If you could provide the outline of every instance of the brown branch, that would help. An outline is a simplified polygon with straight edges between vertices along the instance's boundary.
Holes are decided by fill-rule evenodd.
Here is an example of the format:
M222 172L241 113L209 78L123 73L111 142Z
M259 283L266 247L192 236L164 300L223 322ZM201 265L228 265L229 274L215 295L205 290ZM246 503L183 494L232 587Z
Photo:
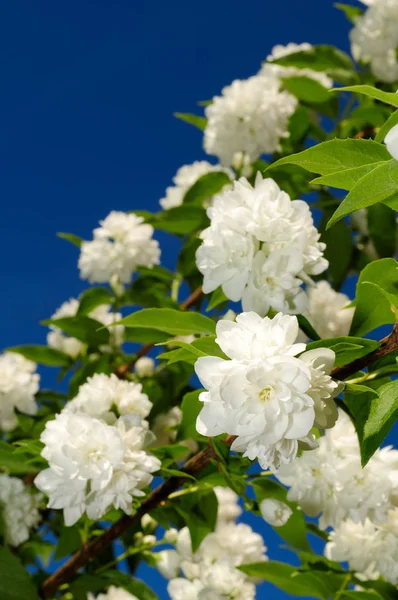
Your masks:
M48 598L54 595L59 586L70 580L72 576L100 553L131 526L137 524L143 516L163 503L171 493L177 491L184 481L184 478L172 477L164 482L152 492L148 496L133 516L124 516L101 535L85 545L42 584L41 591L42 598ZM390 335L380 341L380 347L366 356L344 366L335 368L331 373L335 379L342 380L398 349L398 324L396 324ZM182 471L193 476L209 465L210 461L217 457L210 443L209 446L194 456L185 463ZM192 300L192 295L186 302L194 303L200 295L200 291L195 291L196 297ZM228 436L225 441L229 448L235 436Z
M129 371L133 369L137 360L143 356L147 355L154 346L154 344L148 344L141 347L138 351L135 357L131 362L122 365L114 372L119 378L123 379ZM197 300L201 297L202 293L202 288L198 287L180 306L180 310L186 310L196 303Z

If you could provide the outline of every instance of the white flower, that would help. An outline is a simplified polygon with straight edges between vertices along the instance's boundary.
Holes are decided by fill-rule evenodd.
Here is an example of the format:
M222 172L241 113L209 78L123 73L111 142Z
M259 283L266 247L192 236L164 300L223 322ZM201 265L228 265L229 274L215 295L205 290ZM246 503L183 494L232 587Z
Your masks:
M326 556L334 560L348 562L350 569L357 572L362 579L377 579L380 575L394 585L398 585L398 508L389 511L387 522L377 525L367 519L362 523L357 523L351 520L343 521L336 530L330 533L330 540L325 549Z
M307 287L308 303L308 309L304 314L321 338L326 338L344 336L348 336L354 312L354 307L346 308L350 302L349 297L342 293L335 291L327 281L319 281L313 286Z
M136 374L140 377L150 377L154 372L155 366L155 362L151 357L142 356L137 360L135 364L135 368Z
M177 578L179 573L181 565L181 557L177 551L173 550L163 550L155 554L156 562L156 567L161 574L167 579L172 579Z
M93 594L89 593L86 600L138 600L137 597L122 588L118 588L114 586L110 586L106 593L101 593L95 597Z
M289 519L292 513L291 509L288 505L283 502L270 498L265 498L260 504L259 506L261 514L265 521L272 526L277 527L285 525Z
M320 526L324 528L331 526L336 527L343 519L351 519L356 522L363 522L367 517L377 523L381 523L386 519L389 508L397 502L398 478L398 451L387 447L376 452L366 466L362 469L358 440L354 427L349 418L341 411L337 423L318 440L320 446L314 450L305 452L289 465L284 465L278 473L279 480L289 487L288 499L297 502L307 515L313 517L320 515Z
M167 590L170 596L171 600L199 600L199 592L203 589L203 585L200 580L190 581L186 579L182 578L177 578L170 581L167 587Z
M266 318L262 319L254 313L243 313L237 317L236 323L222 320L218 322L216 329L218 345L231 360L208 356L199 358L195 365L196 374L207 391L200 394L199 399L205 404L198 417L196 426L199 433L209 436L216 436L223 433L237 436L230 449L242 452L253 461L256 457L263 468L278 470L282 463L290 462L296 457L300 442L312 446L315 442L311 432L315 419L316 411L323 416L328 413L329 405L337 391L337 386L329 377L334 355L330 350L320 349L304 356L304 360L294 357L305 348L303 344L294 344L298 329L297 318L279 314L272 319Z
M112 411L115 406L118 415L123 415L136 414L143 418L147 417L152 407L152 403L146 394L142 392L142 384L119 379L115 374L108 375L104 374L97 374L88 378L86 383L80 386L77 396L66 405L65 410L77 413L85 413L92 417L105 420L111 423L116 422L116 417Z
M196 161L189 165L185 165L179 169L173 179L174 186L166 188L166 196L160 200L161 207L165 210L180 206L183 202L184 197L186 193L196 182L201 176L211 172L225 172L231 179L235 178L232 170L225 168L220 165L213 165L206 161Z
M213 205L207 211L211 225L201 233L203 242L196 252L196 260L199 271L203 274L203 292L209 293L221 286L226 296L233 301L242 300L244 310L253 310L264 316L270 308L292 313L304 312L307 306L306 294L301 288L303 281L307 282L310 276L319 274L326 269L328 264L322 255L326 245L318 241L320 236L314 225L308 204L300 200L292 200L272 179L264 179L258 174L253 188L244 177L235 182L232 189L226 190L214 198Z
M395 160L398 160L398 125L395 125L388 133L386 136L384 141L387 147L388 151Z
M217 499L218 503L217 522L220 523L234 521L242 514L242 510L238 504L239 498L237 494L231 489L227 487L220 486L216 486L214 489Z
M359 61L370 63L371 69L377 79L387 82L395 82L398 78L398 63L396 55L396 48L398 44L398 0L382 0L384 1L367 2L370 6L362 17L356 19L354 29L350 32L351 48L354 58Z
M315 80L325 87L330 89L333 85L333 81L324 73L315 71L311 69L307 68L302 69L294 67L287 67L276 64L272 64L272 61L294 53L311 50L313 47L311 44L307 43L296 44L291 42L285 46L279 45L273 46L271 54L267 58L268 62L264 63L259 74L263 74L267 76L271 74L280 79L294 77L307 77Z
M40 518L39 507L41 499L41 494L34 494L20 479L3 474L0 474L0 514L4 529L5 542L13 546L17 546L29 539L30 530L34 528L39 524Z
M113 211L100 223L101 227L93 230L94 240L89 242L82 242L79 266L82 279L87 279L92 283L101 283L114 281L115 275L123 283L129 283L138 266L144 266L148 267L159 264L160 253L158 242L152 239L153 233L153 226L143 223L143 218L136 215Z
M0 430L5 431L10 431L16 428L18 424L17 416L15 410L25 414L32 415L36 414L37 410L37 405L35 399L35 395L39 389L40 376L34 372L36 368L36 364L19 354L11 352L6 352L0 356Z
M238 524L231 522L220 522L217 526L216 531L205 537L198 551L201 561L209 565L222 556L228 556L229 562L234 566L257 562L267 561L266 550L262 536L253 531L250 526L243 523Z
M139 415L127 415L121 418L113 425L108 425L104 422L83 413L79 414L66 410L47 423L41 439L45 446L41 455L48 460L49 466L36 477L35 484L38 488L49 496L48 508L64 510L65 523L69 526L75 523L85 511L90 519L100 519L112 505L131 515L133 497L145 495L141 490L152 482L152 472L159 469L160 461L146 453L144 449L151 441L152 434L143 426Z
M58 327L51 325L51 330L47 336L47 343L49 346L67 354L73 358L79 356L85 348L85 344L78 339L65 335ZM98 321L104 325L109 325L122 319L122 314L111 312L111 305L100 305L90 312L87 316ZM52 316L51 319L58 319L76 316L79 306L79 300L72 298L63 303ZM118 325L109 328L110 342L110 347L120 346L123 342L124 326ZM101 349L107 350L109 346L101 346Z
M221 96L214 97L212 104L206 107L205 112L208 122L204 134L204 149L209 154L217 156L222 164L226 166L232 165L236 152L245 152L252 162L262 154L273 153L280 148L280 139L288 136L288 120L295 110L298 101L286 91L280 91L280 81L275 76L253 76L246 80L236 80L229 86L223 88Z

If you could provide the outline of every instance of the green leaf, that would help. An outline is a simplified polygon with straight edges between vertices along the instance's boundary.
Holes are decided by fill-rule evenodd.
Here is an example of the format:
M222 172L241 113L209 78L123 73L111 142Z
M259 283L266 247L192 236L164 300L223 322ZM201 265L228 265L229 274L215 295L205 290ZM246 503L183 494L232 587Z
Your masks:
M327 572L315 572L308 571L302 572L297 568L290 565L273 561L254 563L240 566L237 568L251 577L260 578L268 581L287 593L297 597L307 596L313 598L318 598L322 600L327 600L335 594L340 588L345 576Z
M228 298L225 295L220 285L211 295L206 310L207 313L221 304L228 302Z
M357 78L353 62L348 55L332 46L324 45L317 45L308 50L295 52L277 59L270 62L284 66L292 66L301 69L309 69L320 72L325 72L334 79L343 83L354 82Z
M339 289L345 280L348 270L351 264L353 249L352 233L345 222L341 220L332 231L328 230L323 232L320 240L326 244L326 248L324 254L325 258L329 261L328 272L329 277L334 288Z
M40 600L37 591L30 577L18 558L5 547L0 547L0 594L1 600Z
M70 591L74 600L87 600L88 593L95 593L101 591L106 587L107 583L103 578L98 576L87 574L83 574L76 579L70 583Z
M391 257L395 255L397 244L397 239L396 230L397 232L396 216L395 212L390 208L381 203L368 207L367 219L369 234L376 250L380 258Z
M306 533L306 526L303 512L297 508L297 504L287 501L287 490L277 482L267 477L259 477L252 481L253 488L255 493L257 502L260 504L263 499L272 498L285 503L291 508L292 512L291 516L283 526L275 528L275 531L287 542L295 548L307 551L310 549Z
M383 598L375 591L371 592L365 591L353 591L345 591L341 597L340 595L340 600L379 600Z
M189 113L173 113L176 118L194 126L202 131L206 130L207 123L207 119L204 117L196 115Z
M195 390L184 395L181 405L182 419L178 430L177 439L179 441L191 439L196 440L203 440L203 436L198 433L196 429L196 420L200 412L203 407L203 403L199 401L199 395L204 390Z
M41 322L45 325L52 325L60 329L66 334L92 346L106 345L109 341L109 331L98 321L82 315L72 317L68 317L57 319L51 319Z
M356 429L360 447L362 466L365 466L378 447L371 441L368 443L364 436L364 428L369 416L372 404L378 397L378 393L370 387L364 385L352 384L346 381L346 386L344 392L344 402L348 409Z
M231 183L231 180L227 173L223 171L214 171L203 175L189 188L185 194L183 201L183 205L188 205L203 206L204 201L209 199L222 190L224 186Z
M398 162L393 159L382 163L377 166L369 173L364 176L357 182L337 209L328 223L327 228L331 227L339 220L356 210L370 206L380 202L384 202L394 210L398 209Z
M357 93L365 95L385 103L389 104L393 106L398 107L398 97L396 93L382 91L369 85L356 85L352 86L337 88L332 91L348 91Z
M334 173L338 173L347 169L351 169L383 161L387 161L391 158L385 146L372 140L356 139L335 139L318 144L299 153L284 157L268 166L268 171L282 165L291 164L297 165L311 172L323 175L328 175Z
M57 367L60 366L69 366L71 363L71 358L67 355L60 351L46 346L34 345L28 345L24 346L18 346L6 349L8 351L20 354L26 358L40 364Z
M151 223L155 228L170 233L178 235L187 235L207 227L208 221L205 210L202 207L182 205L156 214Z
M178 305L170 298L171 282L148 275L138 277L131 285L122 299L123 304L129 304L138 305L142 307L174 307Z
M94 287L87 290L82 293L79 299L79 307L76 315L87 315L93 311L97 306L103 305L107 305L111 304L113 300L113 296L107 288L101 287Z
M372 455L382 443L394 424L398 413L398 379L381 386L377 389L378 397L372 399L368 417L364 425L363 432L363 438L366 445L367 454Z
M316 185L321 185L350 191L360 179L378 167L382 165L387 161L381 161L348 169L347 169L316 178L311 181L311 184Z
M282 79L285 89L293 95L300 101L313 104L328 102L332 97L327 89L317 81L309 77L301 76L293 76L295 77L284 78Z
M176 510L183 518L190 532L193 552L196 552L202 541L209 533L213 532L216 524L217 516L218 504L216 496L214 492L205 488L201 493L193 495L180 497L177 501L172 503Z
M158 600L158 596L142 581L132 577L126 573L114 570L106 571L103 576L109 579L112 584L121 587L129 592L139 600Z
M363 15L363 10L360 8L349 5L342 3L335 3L334 6L340 10L344 12L344 13L350 22L355 23L356 19L360 16Z
M84 240L78 236L74 234L59 232L55 235L60 238L68 241L80 248Z
M172 335L211 334L215 334L215 322L205 316L198 313L186 311L182 311L166 308L159 309L153 308L148 308L134 313L126 317L117 323L129 328L144 328L155 329Z
M398 124L398 110L392 113L387 120L382 126L375 137L375 141L382 143L388 133L394 126Z
M390 294L393 298L398 299L398 263L392 258L386 258L371 262L361 271L357 285L356 292L356 309L354 315L350 333L362 336L382 325L393 323L395 322L395 315L391 307L391 302L386 298L385 293ZM375 283L378 287L366 284Z
M63 526L59 537L54 556L55 560L58 560L73 553L80 548L82 544L82 540L80 532L77 526L67 527Z
M321 339L320 337L314 329L313 327L306 317L302 315L297 315L297 317L300 329L306 334L308 338L313 340L316 341Z
M126 328L123 337L125 341L133 342L141 344L154 344L167 341L170 337L170 335L155 329Z
M323 339L309 343L306 349L309 350L317 348L330 348L335 352L336 356L335 366L342 366L369 354L379 347L379 341L365 339L357 337L340 336L335 338Z
M15 454L15 448L9 444L1 440L0 441L0 469L11 475L22 475L37 472L37 466L34 465L27 462L27 457L20 454Z

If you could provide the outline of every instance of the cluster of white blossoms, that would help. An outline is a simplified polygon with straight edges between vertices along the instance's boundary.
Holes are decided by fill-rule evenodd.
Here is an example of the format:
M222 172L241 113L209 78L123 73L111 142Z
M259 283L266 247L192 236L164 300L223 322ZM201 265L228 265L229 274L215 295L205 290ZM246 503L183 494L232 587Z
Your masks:
M156 554L158 570L169 580L168 591L172 600L253 600L255 596L255 586L252 580L236 568L242 564L267 561L266 550L262 537L245 524L241 523L237 524L235 520L241 513L237 495L228 488L217 487L214 489L218 500L218 515L215 531L206 536L194 554L192 550L191 538L187 526L178 532L173 529L166 533L166 538L175 543L175 550L164 550Z
M0 474L0 515L2 524L4 524L4 538L6 543L12 546L17 546L29 539L30 530L34 528L39 524L40 518L39 507L42 495L33 493L20 479L3 474Z
M99 227L93 230L93 241L84 241L81 246L81 252L78 264L80 271L81 278L86 279L91 283L110 283L119 281L124 284L130 283L133 274L139 266L149 267L159 264L160 258L160 251L158 242L152 238L154 230L152 226L144 223L144 219L132 213L128 214L123 212L113 211L101 222Z
M124 589L113 586L110 586L106 593L101 593L95 597L91 592L87 596L87 600L138 600L137 597Z
M234 174L232 170L221 166L222 165L213 165L206 161L195 161L194 163L182 166L177 172L173 179L174 186L167 187L165 197L160 200L160 205L165 211L182 205L185 194L196 182L200 177L211 172L225 172L232 179L234 178Z
M35 399L35 395L39 389L40 376L35 372L36 368L36 364L17 353L10 352L6 352L0 356L0 430L5 431L11 431L17 427L18 421L15 410L25 414L32 415L36 414L38 408Z
M295 343L298 333L298 318L279 313L272 319L262 318L253 312L239 314L235 322L220 320L216 327L216 342L230 360L210 356L198 358L194 370L207 391L200 394L199 398L204 404L196 422L197 432L210 437L226 433L237 436L230 448L253 460L257 458L263 469L270 468L276 472L282 464L293 462L300 448L312 448L317 445L312 430L313 426L322 429L332 427L337 419L337 411L334 398L342 388L329 375L334 365L335 355L330 349L322 348L305 352L305 343Z
M263 179L259 172L253 188L244 177L234 183L233 189L225 191L215 197L213 204L207 212L211 222L209 227L201 233L202 243L196 254L197 267L204 277L203 292L208 293L221 286L226 296L233 301L242 301L243 310L256 312L261 315L266 315L270 308L287 313L303 313L307 308L307 296L301 285L313 275L318 275L327 268L329 262L322 256L326 245L319 241L320 235L315 227L308 204L301 200L291 200L288 194L282 191L272 179Z
M336 292L326 280L317 282L314 286L308 286L307 290L308 300L308 306L307 310L304 314L321 338L327 338L343 336L348 336L355 308L353 307L346 308L350 302L349 297L342 293Z
M371 69L376 78L385 82L393 82L398 80L398 63L396 51L398 44L398 0L375 0L369 3L362 0L364 4L370 5L363 16L356 18L354 27L350 34L352 54L356 60L370 63Z
M154 436L148 429L148 423L143 419L151 410L151 403L139 384L120 380L114 375L97 374L81 387L78 394L54 420L48 422L41 436L44 447L42 455L50 465L35 478L35 485L49 497L48 507L63 510L66 525L73 525L85 511L90 519L99 519L113 506L131 515L133 496L145 496L142 490L152 482L153 475L161 466L160 461L145 450L154 441Z
M66 335L57 327L52 324L51 329L47 336L47 345L75 358L80 355L86 347L84 343L77 339ZM110 305L103 304L98 306L87 315L89 318L94 319L106 326L108 326L122 319L122 314L112 311ZM79 308L79 300L72 298L62 304L52 316L51 319L58 319L76 316ZM124 326L117 325L109 328L109 348L119 347L123 342ZM106 351L108 345L100 348Z
M291 42L285 46L281 45L277 45L272 48L271 54L267 57L267 61L262 66L260 73L266 75L271 73L280 79L295 77L307 77L315 80L326 88L331 88L333 85L333 81L324 73L315 71L308 68L301 69L294 67L287 67L276 64L272 64L273 61L292 54L303 51L310 51L313 47L311 44L307 43L296 44Z
M307 515L314 517L320 515L319 523L322 528L337 527L346 519L363 523L368 518L379 525L387 519L389 509L398 503L398 451L388 447L378 450L372 457L366 466L362 469L358 438L351 420L345 413L340 412L337 423L318 440L319 447L304 454L288 465L284 465L278 473L279 480L290 488L288 492L288 499L297 502Z

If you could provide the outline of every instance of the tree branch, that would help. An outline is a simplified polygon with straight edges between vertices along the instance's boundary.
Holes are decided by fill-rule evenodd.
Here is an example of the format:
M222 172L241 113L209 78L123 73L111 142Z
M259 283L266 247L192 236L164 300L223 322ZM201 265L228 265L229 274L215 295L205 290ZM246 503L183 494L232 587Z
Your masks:
M129 372L133 369L138 359L148 354L155 344L148 344L141 347L138 351L135 357L131 362L122 365L114 372L119 378L123 379L126 375ZM203 292L201 287L198 287L180 306L180 310L186 310L196 303L196 302L201 296Z
M70 580L72 576L100 553L131 526L137 524L143 516L166 501L169 495L177 490L184 483L184 478L171 477L150 493L133 516L124 516L101 535L90 542L83 545L81 549L44 582L41 588L41 598L48 598L54 595L59 586ZM335 379L342 380L398 349L398 324L396 324L390 335L380 341L380 347L366 356L344 366L335 368L331 373ZM209 465L210 461L216 457L213 447L210 445L187 461L181 470L185 473L192 475L196 474ZM197 290L186 302L185 308L195 302L200 296L201 291ZM235 436L228 436L225 441L226 445L230 448Z

